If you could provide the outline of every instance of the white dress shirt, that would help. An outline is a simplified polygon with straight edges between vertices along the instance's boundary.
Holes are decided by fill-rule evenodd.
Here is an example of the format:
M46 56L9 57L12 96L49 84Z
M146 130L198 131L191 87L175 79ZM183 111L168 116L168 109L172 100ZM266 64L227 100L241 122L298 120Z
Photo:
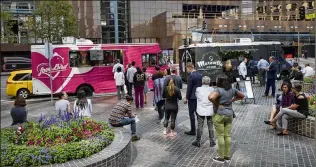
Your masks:
M213 111L213 103L209 101L208 97L214 90L214 88L207 85L202 85L201 87L197 87L196 89L197 105L197 113L201 116L212 116L214 112Z
M310 77L314 75L315 73L314 69L312 67L308 66L304 68L302 72L304 75L304 77Z
M124 71L124 66L121 64L120 63L116 63L113 67L112 72L115 73L116 72L118 67L121 67L123 73Z
M244 77L245 78L247 74L247 68L245 62L243 62L245 61L241 62L238 68L239 74L240 75Z

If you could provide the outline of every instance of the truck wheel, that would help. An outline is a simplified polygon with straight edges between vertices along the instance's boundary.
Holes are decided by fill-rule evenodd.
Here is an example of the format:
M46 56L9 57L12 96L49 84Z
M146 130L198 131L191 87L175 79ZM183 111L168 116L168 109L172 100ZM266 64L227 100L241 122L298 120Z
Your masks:
M86 94L86 96L92 96L93 95L93 91L91 87L89 86L80 86L79 89L78 89L76 94L79 94L77 93L81 90L84 90Z
M17 96L21 96L25 99L27 99L28 98L30 94L29 90L28 90L24 88L20 89L17 91Z

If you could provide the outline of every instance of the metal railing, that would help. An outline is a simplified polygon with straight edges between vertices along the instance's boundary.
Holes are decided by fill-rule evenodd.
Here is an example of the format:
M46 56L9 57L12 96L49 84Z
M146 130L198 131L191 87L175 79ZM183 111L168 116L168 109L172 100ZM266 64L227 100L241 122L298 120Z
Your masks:
M15 9L9 8L11 9L1 9L4 11L17 14L32 14L34 10L35 9Z
M290 14L285 16L281 13L277 15L272 15L255 13L243 14L232 14L212 13L203 13L202 15L204 19L224 19L243 20L264 20L283 21L298 21L300 20L298 15L290 15ZM200 14L196 13L188 13L172 12L172 18L199 18Z

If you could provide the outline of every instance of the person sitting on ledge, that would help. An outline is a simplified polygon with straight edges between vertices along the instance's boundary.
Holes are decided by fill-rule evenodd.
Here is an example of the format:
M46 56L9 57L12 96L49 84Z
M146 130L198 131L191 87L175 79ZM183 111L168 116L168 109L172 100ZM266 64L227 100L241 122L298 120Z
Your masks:
M120 127L131 124L132 137L132 141L136 141L140 139L141 138L136 135L136 122L135 120L136 114L132 114L131 109L131 104L133 101L133 97L128 95L126 95L125 99L123 99L118 103L116 105L111 112L109 119L109 123L114 127Z
M294 105L294 96L292 92L291 93L292 85L290 83L284 82L281 87L283 94L278 97L277 98L277 102L271 113L269 121L272 121L273 119L280 110L281 108L285 108L291 106L293 103ZM271 124L271 129L275 129L276 127L272 125Z
M14 106L15 107L11 108L11 112L10 113L13 121L11 125L11 126L21 124L27 122L27 111L25 105L26 107L26 102L24 98L21 96L19 96L15 99Z
M295 103L290 106L286 108L282 108L281 110L272 121L264 121L265 123L269 125L276 126L276 121L280 119L281 118L283 131L280 133L277 134L280 135L288 135L288 119L291 118L298 118L302 119L307 118L308 114L308 109L309 109L308 105L308 101L304 93L301 93L302 87L301 85L295 85L293 90L292 88L292 90L295 95L294 100L295 98Z

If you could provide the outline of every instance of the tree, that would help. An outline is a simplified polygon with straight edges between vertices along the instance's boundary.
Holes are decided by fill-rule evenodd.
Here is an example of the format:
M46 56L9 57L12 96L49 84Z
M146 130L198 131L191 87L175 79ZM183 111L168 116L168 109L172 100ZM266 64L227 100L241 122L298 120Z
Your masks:
M9 12L1 11L0 14L1 26L2 24L1 31L1 44L4 41L10 42L11 43L12 42L12 38L10 38L13 34L12 28L13 26L13 21L12 23L13 18L11 14Z
M62 0L54 0L56 1L48 0L42 0L33 13L33 17L30 18L27 22L27 26L29 30L29 36L37 37L43 40L47 40L49 42L62 42L62 37L67 36L74 36L78 31L76 18L75 18L73 6L69 2Z

